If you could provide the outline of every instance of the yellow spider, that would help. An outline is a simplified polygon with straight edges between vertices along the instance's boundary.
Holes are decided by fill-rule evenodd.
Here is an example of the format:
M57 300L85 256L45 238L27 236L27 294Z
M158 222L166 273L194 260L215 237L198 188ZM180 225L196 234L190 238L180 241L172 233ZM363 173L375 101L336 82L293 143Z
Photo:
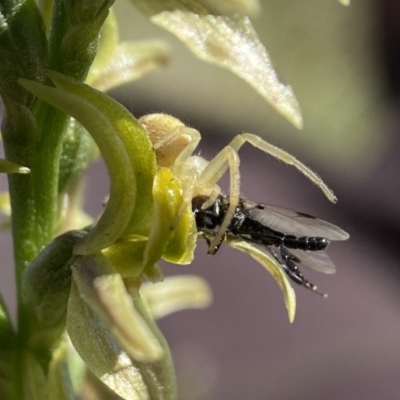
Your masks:
M244 144L248 143L264 152L285 163L295 167L318 187L319 187L331 202L336 202L336 198L333 193L317 174L290 154L253 134L247 133L239 134L210 161L193 154L201 139L200 133L196 130L186 126L178 119L166 114L150 114L140 118L140 122L148 132L155 151L158 165L169 168L181 182L183 190L183 202L175 219L174 226L178 223L180 218L194 197L203 196L209 197L202 205L203 210L209 208L217 199L221 193L221 189L217 184L228 168L230 172L229 205L219 230L213 238L209 245L209 254L215 253L228 228L240 199L240 160L238 152Z

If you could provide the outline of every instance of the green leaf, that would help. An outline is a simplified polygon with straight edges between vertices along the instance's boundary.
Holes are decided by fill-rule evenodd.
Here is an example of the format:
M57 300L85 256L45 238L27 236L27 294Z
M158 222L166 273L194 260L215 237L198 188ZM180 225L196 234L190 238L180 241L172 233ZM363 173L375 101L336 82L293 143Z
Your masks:
M84 80L97 52L98 35L108 14L109 13L105 12L91 20L79 24L72 27L68 32L63 39L60 51L63 62L62 65L62 72L78 80Z
M93 61L97 52L99 34L103 24L108 15L108 10L114 2L114 0L66 0L56 2L54 7L51 33L50 38L50 67L80 81L84 80Z
M133 116L121 105L106 95L91 88L55 72L47 72L57 88L50 87L33 82L22 80L21 84L37 96L77 119L92 136L99 148L105 160L110 177L110 196L105 211L97 224L81 244L76 247L76 254L93 254L104 248L108 247L124 234L136 233L141 234L148 234L150 219L152 211L152 190L153 182L156 171L156 161L150 140L147 133Z
M30 168L20 166L8 160L2 159L0 157L0 173L11 173L26 174L30 172Z
M68 190L69 186L82 176L88 165L93 158L95 144L92 138L83 127L80 123L77 122L74 118L70 118L65 132L63 136L62 147L62 152L60 158L58 192L62 193Z
M18 79L23 78L43 81L44 77L43 71L47 66L48 61L47 44L44 24L40 13L34 0L19 1L17 5L15 1L3 1L0 10L0 93L6 107L11 107L14 102L21 105L31 106L33 101L33 96L26 92L18 83Z
M70 231L58 237L46 246L31 263L26 270L23 276L22 285L22 291L23 301L27 309L30 311L32 319L30 345L34 349L44 357L50 357L43 349L47 349L51 348L65 330L67 306L71 283L71 265L74 259L73 254L73 249L76 243L84 237L88 233L84 231Z
M115 0L64 0L66 10L70 17L72 24L76 25L83 22L90 21L102 14L109 11L107 10L114 4Z
M119 39L118 24L115 15L112 8L111 8L108 16L105 21L101 30L99 40L97 53L90 70L88 78L86 82L89 84L88 80L94 69L95 70L100 70L108 64L112 58L113 53L118 44Z

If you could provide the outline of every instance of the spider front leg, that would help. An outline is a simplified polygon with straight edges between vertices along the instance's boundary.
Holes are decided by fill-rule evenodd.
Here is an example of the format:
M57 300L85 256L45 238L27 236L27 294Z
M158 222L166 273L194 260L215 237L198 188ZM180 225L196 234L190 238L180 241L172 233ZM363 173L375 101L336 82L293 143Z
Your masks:
M210 198L203 204L202 208L205 209L215 202L220 193L219 188L216 184L221 178L229 167L230 172L230 182L229 205L222 223L219 230L209 245L208 253L212 255L216 253L222 242L225 236L225 233L229 226L234 215L240 196L240 171L239 173L240 160L236 151L232 147L228 146L218 153L216 157L211 160L201 174L197 182L195 190L200 193L208 190Z
M320 188L325 195L331 202L335 203L338 200L332 191L315 172L295 158L294 156L262 139L256 135L248 133L242 133L244 134L237 135L228 145L237 152L246 142L286 164L294 166L296 168L319 188Z

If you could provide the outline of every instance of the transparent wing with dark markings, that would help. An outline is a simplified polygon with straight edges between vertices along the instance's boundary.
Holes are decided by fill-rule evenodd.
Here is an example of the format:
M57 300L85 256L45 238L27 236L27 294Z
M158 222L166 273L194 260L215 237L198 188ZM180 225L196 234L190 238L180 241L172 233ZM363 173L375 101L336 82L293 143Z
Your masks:
M289 249L289 252L296 258L295 262L302 265L313 269L319 272L327 274L332 274L336 272L336 268L329 256L323 251L319 251L315 252L305 251L298 249ZM268 251L275 257L280 254L280 249L276 246L271 245L269 246L264 246L263 249Z
M306 214L297 212L279 207L244 201L245 213L252 219L271 229L290 235L301 236L325 237L329 240L345 240L349 238L349 234L337 226L333 224Z
M336 272L336 268L329 256L323 251L312 252L308 251L304 251L297 249L290 249L290 253L300 260L300 263L305 266L309 267L317 271L322 272L328 274L332 274Z

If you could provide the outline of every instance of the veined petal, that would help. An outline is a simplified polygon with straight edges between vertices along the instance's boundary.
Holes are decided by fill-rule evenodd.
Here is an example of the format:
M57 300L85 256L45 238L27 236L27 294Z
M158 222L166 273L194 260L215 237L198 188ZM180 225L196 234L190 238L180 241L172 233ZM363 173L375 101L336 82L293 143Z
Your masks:
M233 14L237 13L247 15L251 17L255 17L259 15L260 11L260 4L259 0L214 0L209 2L214 7L219 11L224 14Z
M151 40L139 42L125 42L118 45L114 48L108 63L98 68L96 64L91 68L87 83L99 90L106 91L128 82L138 79L148 72L163 65L168 61L170 53L170 48L165 42L158 40Z
M105 256L98 254L94 256L86 256L78 257L72 268L73 279L79 291L79 296L91 310L99 316L122 347L129 355L137 360L150 362L160 359L163 354L163 349L141 316L135 309L121 277ZM74 346L77 341L81 342L79 335L81 322L76 325L78 319L83 319L87 317L79 313L82 306L73 306L78 301L71 293L68 309L67 328ZM84 361L87 353L84 348L79 352Z
M124 399L143 399L150 400L147 389L143 381L140 371L135 368L133 361L123 349L121 345L111 332L109 328L89 306L84 302L74 281L71 288L70 306L71 310L68 315L68 331L75 348L90 370L105 384Z
M145 299L150 311L154 318L158 319L178 311L186 309L202 309L208 307L212 301L212 294L210 286L205 280L200 277L194 276L176 276L165 278L163 282L154 284L150 283L146 283L141 287L140 292Z
M260 41L248 17L240 15L225 16L223 15L201 14L184 10L163 11L151 17L151 21L174 34L187 45L190 50L199 58L228 69L247 82L260 94L280 113L299 129L303 127L303 122L299 105L292 88L280 81L267 51Z
M149 15L152 15L160 13L164 11L183 10L193 12L200 14L240 14L244 14L252 16L256 16L261 8L258 0L131 0L131 2L145 13Z
M136 311L143 322L132 322L132 317L125 320L126 327L123 329L131 331L131 336L141 335L142 325L149 329L151 334L148 339L155 336L162 349L161 355L156 359L141 361L131 355L114 330L110 328L110 320L104 317L106 302L111 306L110 301L102 297L99 311L99 304L93 306L97 300L93 298L93 293L89 287L84 288L83 293L78 286L77 281L82 285L82 280L90 280L90 274L97 271L82 265L82 269L85 276L73 281L69 305L67 325L69 334L75 348L91 371L105 384L116 393L125 399L140 400L176 400L176 385L171 357L167 344L155 325L148 317L140 305L140 300L136 299L135 306ZM102 282L98 282L96 290L102 291ZM115 309L115 313L121 316L124 312ZM113 304L113 308L119 308L118 301ZM111 296L115 298L115 287ZM109 282L104 285L108 286ZM123 308L127 307L122 304Z
M231 247L246 253L248 254L266 268L276 281L282 292L283 293L285 305L288 313L289 321L293 322L295 316L296 306L296 298L295 293L291 285L284 272L275 259L267 253L255 246L244 241L233 239L228 239L227 244Z

